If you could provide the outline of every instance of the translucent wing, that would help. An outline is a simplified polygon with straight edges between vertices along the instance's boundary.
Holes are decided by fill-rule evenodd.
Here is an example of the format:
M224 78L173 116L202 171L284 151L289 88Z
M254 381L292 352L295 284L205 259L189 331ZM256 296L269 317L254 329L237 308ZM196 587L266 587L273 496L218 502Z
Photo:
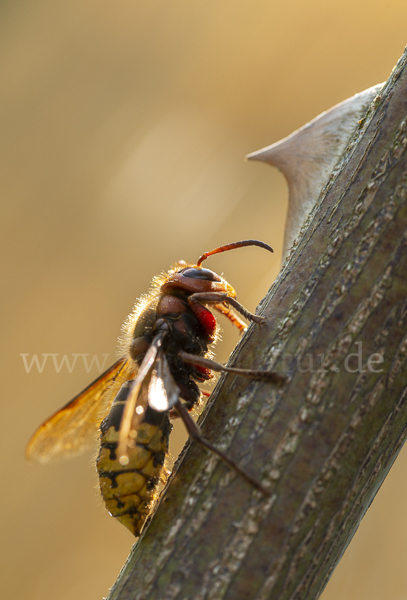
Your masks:
M162 351L157 354L157 357L152 371L148 393L148 404L154 409L160 412L163 412L172 408L178 400L180 391L174 380L169 368L168 362L163 352Z
M121 358L65 406L44 422L35 432L29 442L26 449L26 457L33 460L43 463L64 457L73 457L94 443L96 433L113 400L113 389L116 390L120 384L132 377L134 366L124 358Z
M162 342L167 332L161 330L154 338L142 362L127 399L119 432L119 442L117 452L120 462L124 465L128 464L128 448L134 445L137 435L138 427L144 419L145 413L149 406L157 411L162 412L170 409L179 399L179 390L171 374L162 346Z
M140 393L151 376L151 373L159 351L162 351L162 340L164 339L166 332L161 332L156 335L144 357L130 391L125 406L119 433L119 441L117 451L119 461L124 465L128 464L128 447L133 446L137 431L138 426L144 418L145 409L147 409L148 395Z

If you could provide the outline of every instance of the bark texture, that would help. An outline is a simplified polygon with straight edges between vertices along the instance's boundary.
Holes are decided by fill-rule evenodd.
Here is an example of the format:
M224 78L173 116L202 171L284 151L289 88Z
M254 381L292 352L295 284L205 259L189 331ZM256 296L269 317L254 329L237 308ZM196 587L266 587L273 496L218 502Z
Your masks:
M184 452L150 524L136 544L108 600L300 600L317 599L406 439L407 403L407 70L405 53L365 118L315 209L259 311L269 319L263 327L252 327L232 356L231 363L244 368L272 368L287 377L282 387L231 376L225 377L204 415L203 433L270 489L270 498L264 497L219 461L192 443Z

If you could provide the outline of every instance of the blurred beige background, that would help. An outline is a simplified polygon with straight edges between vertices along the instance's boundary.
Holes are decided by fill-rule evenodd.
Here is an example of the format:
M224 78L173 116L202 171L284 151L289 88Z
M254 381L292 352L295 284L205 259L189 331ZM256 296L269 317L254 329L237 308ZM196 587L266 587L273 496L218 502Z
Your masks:
M0 147L2 279L2 425L1 564L2 597L11 600L100 600L112 585L132 545L131 534L107 515L99 498L92 455L46 467L25 463L22 450L36 426L98 375L95 366L88 374L80 357L71 374L64 365L58 374L48 358L41 374L34 366L27 374L20 354L36 355L59 353L59 357L86 353L113 361L120 326L136 297L147 290L151 277L180 258L195 260L204 251L231 241L254 236L275 246L275 256L254 248L212 258L208 267L224 272L246 306L253 311L279 268L286 204L286 187L281 175L263 164L242 162L245 154L280 139L336 103L387 78L407 42L407 3L403 0L279 1L205 0L96 2L87 0L65 2L14 0L0 4ZM323 600L407 599L407 454L403 452L379 494L324 593ZM217 356L224 362L238 338L228 327ZM179 450L185 438L174 436L173 453Z

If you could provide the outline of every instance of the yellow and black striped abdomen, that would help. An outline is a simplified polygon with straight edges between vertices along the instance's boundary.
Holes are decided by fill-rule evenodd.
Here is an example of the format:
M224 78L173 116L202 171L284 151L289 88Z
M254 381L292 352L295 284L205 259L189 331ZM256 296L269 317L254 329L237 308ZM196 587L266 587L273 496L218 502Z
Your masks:
M101 493L109 513L129 529L134 535L138 536L150 511L151 504L155 497L158 482L164 478L165 472L164 462L168 451L168 441L171 428L167 412L160 413L148 407L145 413L143 422L139 426L137 430L137 441L134 447L128 449L129 463L125 466L121 465L117 457L116 451L122 415L131 382L127 382L122 386L113 403L111 410L101 425L101 448L96 462L99 475Z

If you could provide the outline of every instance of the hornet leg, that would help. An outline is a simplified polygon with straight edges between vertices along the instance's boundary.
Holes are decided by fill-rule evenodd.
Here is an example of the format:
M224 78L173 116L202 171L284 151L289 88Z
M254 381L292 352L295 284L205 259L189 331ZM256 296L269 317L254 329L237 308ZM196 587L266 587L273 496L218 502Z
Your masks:
M195 293L188 297L188 301L192 309L194 304L211 304L209 303L219 304L224 302L229 304L238 312L248 320L260 325L266 321L265 317L252 314L239 303L236 299L229 296L223 292L204 292L202 293Z
M275 372L262 370L254 370L231 367L227 367L221 364L206 358L180 351L178 354L179 358L185 362L208 368L217 372L224 372L262 380L269 380L276 384L280 384L284 382L284 378Z
M179 400L174 406L183 421L190 436L197 442L207 449L221 458L226 464L257 489L265 496L270 496L270 494L257 480L253 478L239 467L236 462L232 460L203 437L201 431L186 409Z

